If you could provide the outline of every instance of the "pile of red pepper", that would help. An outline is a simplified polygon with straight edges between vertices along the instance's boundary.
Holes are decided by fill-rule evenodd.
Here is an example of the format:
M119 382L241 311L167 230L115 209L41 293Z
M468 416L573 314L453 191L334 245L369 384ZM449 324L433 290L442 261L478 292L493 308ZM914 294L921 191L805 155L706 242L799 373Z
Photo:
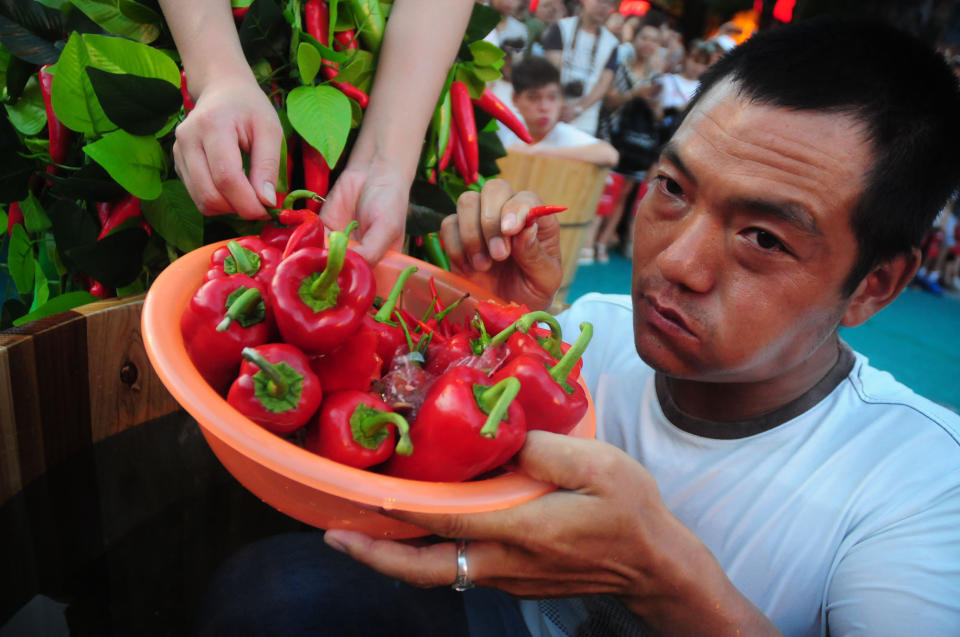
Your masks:
M308 210L285 210L259 235L234 240L214 252L205 279L180 319L185 348L199 372L232 406L263 427L311 451L344 464L406 478L436 481L463 481L497 470L521 448L529 428L567 433L583 418L588 402L579 381L579 361L593 330L586 322L573 345L565 345L558 321L546 312L531 312L523 305L480 301L473 314L456 323L453 313L467 297L443 299L431 277L429 287L430 304L425 312L415 314L403 306L404 291L417 266L402 270L387 297L377 300L373 272L364 260L347 247L354 225L326 236L319 218Z

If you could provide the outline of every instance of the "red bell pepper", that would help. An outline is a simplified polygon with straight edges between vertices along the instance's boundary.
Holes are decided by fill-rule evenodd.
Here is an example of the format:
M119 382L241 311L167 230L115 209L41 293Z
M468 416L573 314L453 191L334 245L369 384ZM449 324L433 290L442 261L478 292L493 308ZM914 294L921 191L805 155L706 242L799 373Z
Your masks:
M54 173L57 169L56 164L65 164L70 144L70 131L56 116L52 104L52 90L53 75L48 72L50 65L43 65L38 73L38 77L46 113L49 143L49 152L53 164L47 167L47 173Z
M520 389L520 381L507 377L492 385L485 372L467 367L456 367L439 377L430 389L411 428L411 439L415 450L410 456L393 455L384 467L388 475L420 480L457 482L467 480L500 466L508 460L522 447L526 433L524 412L514 400Z
M482 300L477 302L476 309L488 330L493 333L497 334L513 324L525 315L531 312L530 308L524 304L520 304L513 302L505 304L494 300Z
M242 349L243 361L239 374L231 386L226 401L246 416L269 431L282 435L289 434L307 424L321 404L323 392L320 382L311 370L306 356L295 347L284 343L275 343Z
M398 276L387 298L376 312L367 313L363 318L363 324L373 331L377 340L376 352L381 361L381 372L390 369L393 359L398 350L404 343L404 334L398 322L391 320L404 287L409 278L419 268L411 265L404 269Z
M542 359L534 356L522 355L510 360L494 375L494 379L515 378L519 380L521 389L517 397L526 417L528 430L539 429L562 434L568 434L585 414L588 404L584 389L577 383L571 383L567 381L592 336L592 324L585 322L580 324L581 334L573 345L553 367L546 366Z
M330 352L352 335L371 306L375 293L373 273L365 260L353 251L347 249L349 234L359 225L353 220L344 232L336 231L330 233L328 249L309 247L298 250L282 261L277 270L270 288L270 294L276 321L284 340L299 347L312 356Z
M484 354L491 339L479 315L475 314L470 324L472 329L459 331L448 338L434 340L427 348L427 361L425 369L429 372L438 375L445 373L455 366L467 364L474 366L474 360Z
M254 236L247 236L236 240L232 240L226 245L215 250L211 256L210 265L204 280L210 280L236 274L244 274L260 282L265 286L269 286L280 260L281 254L279 250Z
M515 113L505 104L487 87L480 98L472 101L477 106L503 124L508 128L523 141L528 144L533 143L533 139L527 130L525 125Z
M242 350L246 347L260 345L269 341L272 334L272 320L270 308L264 301L266 294L266 286L242 273L205 282L198 290L181 316L181 332L188 355L203 378L215 389L221 393L227 389L235 378L241 361Z
M188 90L187 79L185 71L182 69L180 74L181 80L181 87L180 87L182 98L185 114L189 114L194 109L195 105Z
M12 235L13 227L18 224L23 225L25 222L23 213L18 202L11 202L8 208L8 218L7 231L8 235Z
M367 392L347 390L327 395L316 418L310 423L305 443L306 449L329 459L357 468L367 468L384 463L394 452L407 456L414 450L409 436L409 425L404 417L394 412L390 406L375 395ZM397 429L400 433L400 439L395 443Z
M265 224L258 237L269 245L281 251L285 249L293 232L304 222L316 217L315 213L305 209L282 210L275 219Z
M466 84L460 81L453 81L450 90L453 121L457 130L457 136L465 157L472 182L477 180L479 165L479 152L477 131L472 104Z
M329 189L330 167L321 153L310 145L308 141L304 140L301 146L305 188L321 198L325 197ZM307 201L307 208L315 212L321 209L322 200L311 199Z
M326 355L310 358L311 368L320 380L325 391L353 390L368 391L372 383L380 377L383 364L383 360L378 353L378 335L366 322L361 322L360 326L344 341Z

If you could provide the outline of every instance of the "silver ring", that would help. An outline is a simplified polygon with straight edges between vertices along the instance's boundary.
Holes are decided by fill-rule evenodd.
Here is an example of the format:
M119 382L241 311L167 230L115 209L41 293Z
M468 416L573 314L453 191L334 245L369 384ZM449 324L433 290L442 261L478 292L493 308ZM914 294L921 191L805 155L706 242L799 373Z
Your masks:
M452 586L453 590L461 592L474 588L476 586L469 576L469 571L467 562L466 551L468 540L462 539L456 540L457 554L457 573L456 578Z

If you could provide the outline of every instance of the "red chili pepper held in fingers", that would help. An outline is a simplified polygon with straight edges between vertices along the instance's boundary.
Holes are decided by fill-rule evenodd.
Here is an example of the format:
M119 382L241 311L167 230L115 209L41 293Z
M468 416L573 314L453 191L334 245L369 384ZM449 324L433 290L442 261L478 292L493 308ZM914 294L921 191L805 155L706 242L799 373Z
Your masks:
M515 113L487 87L480 98L472 101L477 106L503 124L523 141L528 144L533 143L533 139L527 130L525 125Z
M457 136L465 157L469 173L471 177L470 183L477 180L479 165L479 156L478 139L473 107L466 84L460 81L455 81L451 83L450 91L453 121L457 130Z
M580 420L588 408L585 392L579 384L571 384L567 379L592 337L592 324L585 322L580 324L581 334L567 353L552 367L545 366L543 360L534 356L522 355L506 363L494 376L494 380L513 377L519 380L521 389L517 397L527 419L527 430L539 429L567 435Z
M327 395L315 420L310 424L305 443L305 449L329 459L357 468L368 468L385 462L394 452L404 455L412 453L413 447L409 437L409 425L404 417L394 412L389 405L373 394L360 391L346 390ZM395 443L398 429L401 438Z
M330 167L321 153L304 140L301 146L305 188L322 198L326 196L329 187ZM309 210L316 212L322 207L322 201L309 200L306 205Z
M308 423L321 404L323 391L319 381L311 370L306 356L295 347L281 342L242 349L243 362L238 376L230 388L226 401L246 416L269 431L283 435L291 433Z
M467 480L502 465L522 447L526 433L524 412L514 400L520 389L520 381L506 377L493 385L483 371L467 367L456 367L439 377L431 387L411 428L411 439L415 450L410 456L393 455L384 467L387 474L411 479L453 482Z
M529 210L525 219L524 228L529 227L538 219L542 217L560 213L568 209L566 206L552 205L535 206Z
M343 232L337 231L330 233L328 249L302 248L284 259L278 267L270 288L270 294L276 321L285 342L298 346L310 355L324 354L332 351L352 335L371 306L375 294L374 277L368 264L355 252L347 249L349 234L359 225L353 220Z
M65 164L70 143L70 130L58 120L53 109L51 92L53 80L53 76L48 70L51 65L43 65L38 73L38 77L47 118L50 157L54 164ZM47 167L47 172L53 172L58 168L54 165Z
M235 378L241 361L241 354L244 347L260 345L268 342L272 333L272 321L270 309L264 302L267 287L242 273L205 282L198 290L181 316L181 332L186 350L193 364L208 383L219 392L225 392Z
M188 91L187 79L185 71L181 70L180 76L181 78L181 87L180 87L185 114L189 114L194 109L195 105Z
M254 236L247 236L236 240L232 240L225 246L219 248L212 253L209 267L204 279L205 281L237 274L244 274L260 282L265 286L269 286L280 260L281 254L279 250Z

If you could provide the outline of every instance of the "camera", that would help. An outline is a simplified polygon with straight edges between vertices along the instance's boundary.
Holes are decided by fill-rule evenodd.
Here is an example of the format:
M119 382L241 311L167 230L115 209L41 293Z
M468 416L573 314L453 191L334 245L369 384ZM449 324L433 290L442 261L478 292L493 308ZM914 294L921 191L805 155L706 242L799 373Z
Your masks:
M563 95L567 98L578 98L583 96L584 90L584 83L580 80L574 80L563 84Z

